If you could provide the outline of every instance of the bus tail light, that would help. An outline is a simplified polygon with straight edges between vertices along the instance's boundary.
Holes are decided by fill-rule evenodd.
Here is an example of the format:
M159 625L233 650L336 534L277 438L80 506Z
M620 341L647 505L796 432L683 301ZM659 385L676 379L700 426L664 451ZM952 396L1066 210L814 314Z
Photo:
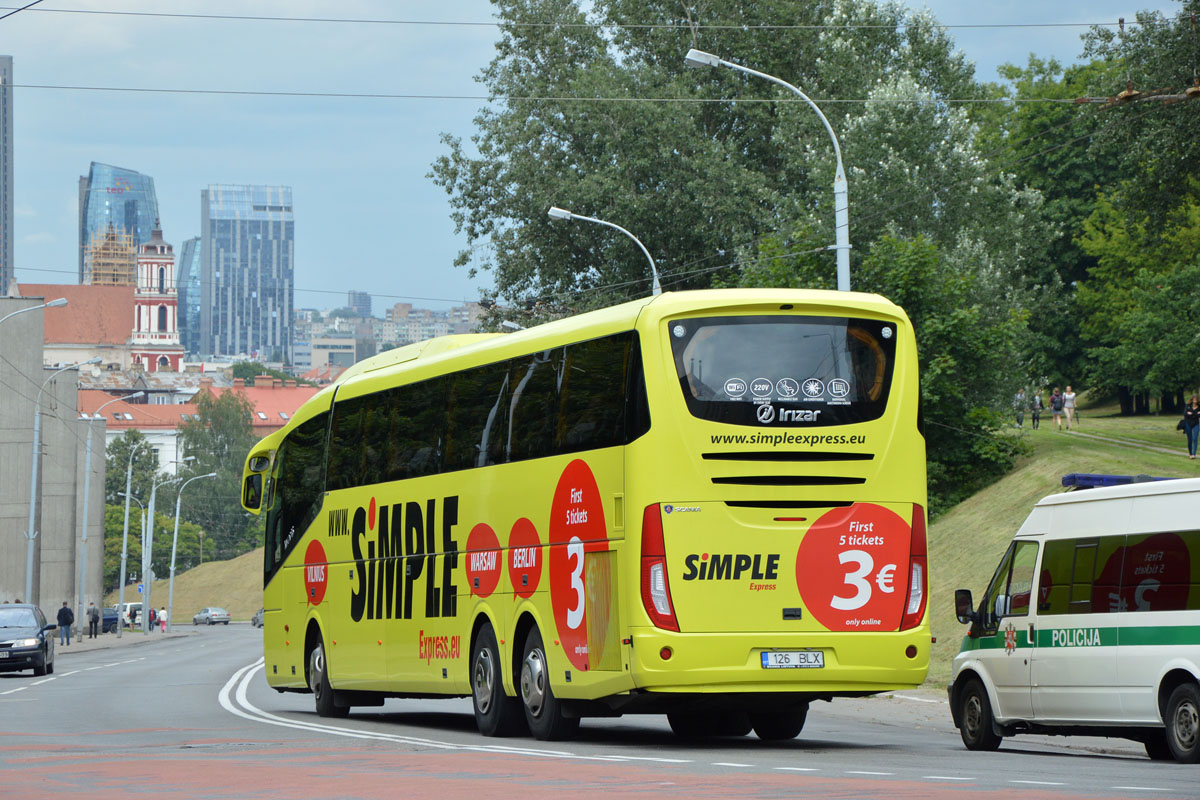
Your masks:
M657 503L644 508L641 543L641 589L643 604L648 615L655 626L672 631L680 631L673 609L670 593L660 508Z
M922 506L914 504L910 550L909 581L906 605L900 628L904 630L918 626L923 618L927 596L927 545L925 513Z

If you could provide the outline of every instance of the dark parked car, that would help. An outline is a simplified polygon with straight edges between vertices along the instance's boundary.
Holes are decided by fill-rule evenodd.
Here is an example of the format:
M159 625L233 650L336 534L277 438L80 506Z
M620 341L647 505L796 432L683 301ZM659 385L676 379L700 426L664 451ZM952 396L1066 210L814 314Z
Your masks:
M193 618L193 624L196 625L204 623L210 625L221 623L228 625L230 621L230 615L228 611L223 608L215 607L206 607L196 614Z
M32 669L35 675L42 676L54 671L54 638L45 634L57 629L57 625L48 623L40 608L32 604L0 604L0 671L16 671Z
M118 616L116 610L110 607L105 607L102 611L102 617L101 632L105 633L116 632Z
M262 628L264 624L265 609L261 608L251 617L251 624L255 627Z

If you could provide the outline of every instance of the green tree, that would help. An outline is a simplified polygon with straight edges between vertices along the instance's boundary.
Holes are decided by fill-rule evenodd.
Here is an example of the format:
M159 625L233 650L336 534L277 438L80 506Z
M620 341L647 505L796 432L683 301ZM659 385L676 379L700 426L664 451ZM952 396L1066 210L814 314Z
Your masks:
M297 378L284 371L268 367L262 363L245 361L247 362L238 362L233 365L231 371L232 377L236 379L243 379L248 386L253 386L255 378L262 375L268 375L275 379L286 380L296 380L299 385L313 385L311 382Z
M128 429L123 435L111 441L106 448L105 502L109 504L124 505L127 472L130 468L130 454L132 449L131 495L144 503L148 502L151 489L159 468L159 460L157 451L140 430ZM131 506L136 507L136 503L130 502Z
M195 481L184 494L182 517L203 529L209 537L205 544L206 558L224 560L251 550L259 544L261 526L257 518L245 513L240 505L242 471L245 458L256 439L251 424L252 404L238 392L225 392L218 396L203 391L197 396L197 415L179 425L180 450L183 456L193 458L180 473L180 484L192 476L216 473L216 478Z

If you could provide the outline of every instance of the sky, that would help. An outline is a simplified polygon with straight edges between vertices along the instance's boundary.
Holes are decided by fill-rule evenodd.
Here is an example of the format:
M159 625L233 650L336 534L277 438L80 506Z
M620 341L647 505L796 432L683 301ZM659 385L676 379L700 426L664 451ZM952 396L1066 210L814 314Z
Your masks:
M294 199L296 308L344 307L348 289L372 293L376 316L398 301L440 310L478 297L491 283L486 271L474 279L451 262L467 243L454 229L448 195L427 176L435 159L448 151L439 139L444 132L469 142L486 90L475 79L493 57L498 32L488 0L173 0L47 0L0 21L0 53L14 56L15 264L19 282L75 283L78 263L78 180L93 160L135 170L154 177L165 239L176 247L200 232L200 191L211 184L280 184L292 186ZM1131 5L1111 0L994 0L988 3L937 0L924 4L945 25L982 80L999 80L995 69L1004 62L1024 64L1031 52L1069 64L1079 60L1086 26L1067 23L1112 23L1141 9L1180 10L1172 1ZM301 97L136 91L132 88L393 95L387 98ZM284 17L292 21L98 14L81 11L105 11ZM374 20L366 23L298 21L294 18ZM0 15L28 3L0 0Z

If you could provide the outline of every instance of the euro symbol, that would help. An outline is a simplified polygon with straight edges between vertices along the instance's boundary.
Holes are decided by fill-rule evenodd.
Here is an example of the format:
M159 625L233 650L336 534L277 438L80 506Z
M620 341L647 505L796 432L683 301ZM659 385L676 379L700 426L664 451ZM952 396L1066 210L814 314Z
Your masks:
M894 590L892 583L894 579L894 573L896 568L896 564L888 564L881 568L876 577L875 581L880 590L885 593L892 593Z

